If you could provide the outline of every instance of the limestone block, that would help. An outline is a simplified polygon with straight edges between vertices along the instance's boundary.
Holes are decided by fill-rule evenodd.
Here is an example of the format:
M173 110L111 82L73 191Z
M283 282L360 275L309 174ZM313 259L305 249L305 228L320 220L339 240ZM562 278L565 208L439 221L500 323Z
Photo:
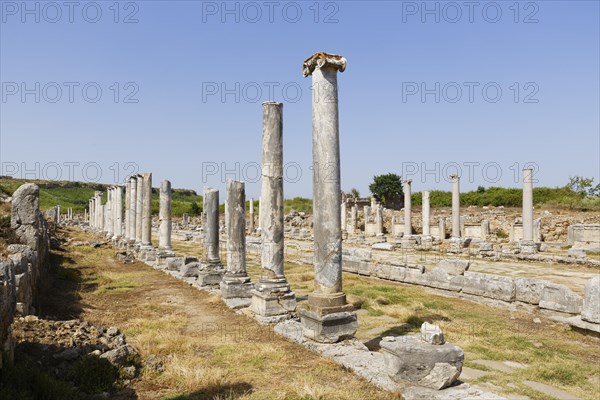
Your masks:
M515 300L516 292L515 283L513 279L509 277L499 276L482 273L472 272L466 271L464 277L463 292L469 294L510 302Z
M588 281L585 286L585 292L582 312L581 313L581 318L585 321L596 323L600 323L600 276L596 276Z
M464 275L465 271L469 269L470 263L468 260L454 259L444 259L439 261L437 267L443 270L450 275Z
M579 314L582 310L582 298L571 290L571 289L563 285L551 283L547 282L543 287L541 299L539 303L540 308L574 314Z
M516 278L515 281L516 295L515 300L536 305L540 302L542 294L542 290L546 282L542 280L529 278Z
M457 380L462 370L464 359L464 351L459 347L447 342L442 345L433 345L420 340L420 336L403 336L401 337L384 337L381 342L381 346L384 352L384 361L388 375L396 382L408 381L437 390L450 386Z

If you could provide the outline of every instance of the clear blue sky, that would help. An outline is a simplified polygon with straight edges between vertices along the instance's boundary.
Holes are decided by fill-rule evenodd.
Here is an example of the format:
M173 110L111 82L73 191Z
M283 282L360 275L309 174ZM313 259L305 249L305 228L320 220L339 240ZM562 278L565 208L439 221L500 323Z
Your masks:
M262 2L140 1L134 2L75 2L71 9L61 3L27 1L28 14L21 2L1 1L0 68L2 85L0 154L3 172L22 177L28 168L28 177L96 180L114 183L114 172L119 169L121 180L133 162L139 171L153 171L156 187L161 179L170 179L174 186L199 190L206 184L223 189L221 169L231 170L226 176L246 180L248 197L260 195L256 168L261 158L262 100L284 101L284 155L287 166L285 197L312 196L310 78L301 78L302 61L319 50L346 56L348 69L338 77L343 189L357 188L365 195L373 175L391 172L412 177L414 190L451 188L443 177L461 166L463 191L482 186L520 186L514 175L526 163L536 163L538 186L563 186L573 174L599 179L600 166L599 1L577 1L501 2L475 2L472 9L460 2L424 2L359 1L315 2ZM99 87L103 94L94 102Z

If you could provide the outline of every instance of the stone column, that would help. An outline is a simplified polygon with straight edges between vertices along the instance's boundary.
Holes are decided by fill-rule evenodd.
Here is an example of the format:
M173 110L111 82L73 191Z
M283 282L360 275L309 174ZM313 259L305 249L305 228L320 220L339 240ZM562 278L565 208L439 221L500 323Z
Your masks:
M383 213L383 206L379 203L376 207L376 235L379 236L383 236L383 224L384 220Z
M523 190L522 211L523 233L523 241L533 241L533 171L530 167L523 169Z
M233 308L240 308L249 306L251 302L252 293L251 293L253 286L246 271L246 233L245 186L243 182L227 180L227 198L226 207L228 208L227 217L227 268L220 284L221 293L227 305Z
M107 188L107 201L105 204L105 232L106 230L108 238L112 237L113 225L113 221L111 211L112 213L112 187L108 187L110 188Z
M367 227L367 223L369 223L370 216L371 212L371 207L369 206L365 206L363 207L364 221L364 231L366 234Z
M348 231L348 232L353 234L356 232L357 226L357 206L353 205L351 209L350 224Z
M430 191L422 191L422 217L423 235L423 239L431 239L430 226L430 219L431 215L430 210Z
M102 196L102 192L96 190L95 195L95 200L96 222L96 228L101 232L103 231L104 227L104 217L103 213Z
M92 219L93 213L93 198L90 198L88 202L88 211L87 215L88 219L88 225L89 227L93 227L93 217Z
M209 187L204 188L203 207L205 216L204 223L204 245L203 260L201 266L201 270L198 274L198 282L201 286L212 285L216 285L220 284L224 271L223 267L220 260L219 249L219 191Z
M130 232L128 239L130 241L136 241L136 231L137 221L136 223L137 215L137 176L132 176L129 181L131 187L129 207L130 209L129 232Z
M140 175L138 175L136 185L136 231L135 242L140 244L142 240L142 230L143 208L143 195L144 191L143 186L143 177Z
M341 228L342 232L346 232L347 230L347 205L345 199L341 204Z
M312 109L313 189L314 259L315 277L314 290L309 296L307 309L301 311L301 322L304 336L317 342L330 343L353 337L357 329L357 318L353 306L347 303L345 295L342 291L342 243L339 196L341 192L340 181L340 165L337 72L346 68L346 59L340 56L317 52L303 63L303 76L312 75L313 85Z
M125 229L124 236L125 240L129 240L130 238L130 224L131 194L131 181L129 178L126 183L125 192Z
M171 250L172 217L171 214L171 183L167 180L161 181L160 190L159 221L160 221L159 232L159 250Z
M460 239L461 234L460 233L460 183L459 185L460 177L457 175L452 175L450 176L452 183L452 229L451 238L456 239Z
M120 240L122 238L124 233L123 230L123 217L124 213L123 204L124 186L117 186L116 191L117 189L117 236Z
M142 227L142 240L141 242L142 246L152 246L151 239L152 217L152 173L144 173L143 178L143 204Z
M255 230L254 224L255 226L254 213L254 202L252 197L249 201L249 232L250 234L254 233L254 228Z
M259 214L261 222L261 236L262 240L261 255L261 275L253 293L251 308L254 313L263 317L271 317L279 315L284 315L294 310L296 306L295 294L291 290L284 273L284 209L283 176L283 104L274 102L264 102L263 107L262 159L261 197L259 205Z
M404 181L404 189L403 187L404 195L404 236L407 237L412 235L412 223L411 219L412 213L412 201L411 197L412 193L411 188L412 180L409 179Z

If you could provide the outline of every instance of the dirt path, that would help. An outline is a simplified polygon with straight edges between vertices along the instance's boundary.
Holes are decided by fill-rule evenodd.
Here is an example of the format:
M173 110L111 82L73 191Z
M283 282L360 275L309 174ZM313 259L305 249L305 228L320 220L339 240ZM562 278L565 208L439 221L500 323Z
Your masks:
M114 249L104 246L93 248L87 243L98 238L75 229L65 229L60 232L66 242L59 254L62 258L63 285L50 299L44 312L84 318L95 324L119 327L126 335L128 342L140 350L142 359L150 363L133 387L138 399L304 399L311 398L334 399L377 399L398 398L400 396L381 391L341 367L275 335L269 327L262 326L253 320L228 309L217 296L205 293L142 263L123 264L116 261Z

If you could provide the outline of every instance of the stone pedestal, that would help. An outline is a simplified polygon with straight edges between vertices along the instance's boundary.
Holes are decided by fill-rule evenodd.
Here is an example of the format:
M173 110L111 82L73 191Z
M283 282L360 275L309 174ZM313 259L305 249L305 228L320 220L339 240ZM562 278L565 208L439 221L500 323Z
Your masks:
M303 336L314 341L321 343L335 343L344 340L353 338L358 327L357 314L353 311L348 311L334 312L326 314L322 314L309 310L302 310L300 313L302 326Z
M532 240L523 240L519 242L518 243L519 254L534 254L538 252L540 247L540 245Z

